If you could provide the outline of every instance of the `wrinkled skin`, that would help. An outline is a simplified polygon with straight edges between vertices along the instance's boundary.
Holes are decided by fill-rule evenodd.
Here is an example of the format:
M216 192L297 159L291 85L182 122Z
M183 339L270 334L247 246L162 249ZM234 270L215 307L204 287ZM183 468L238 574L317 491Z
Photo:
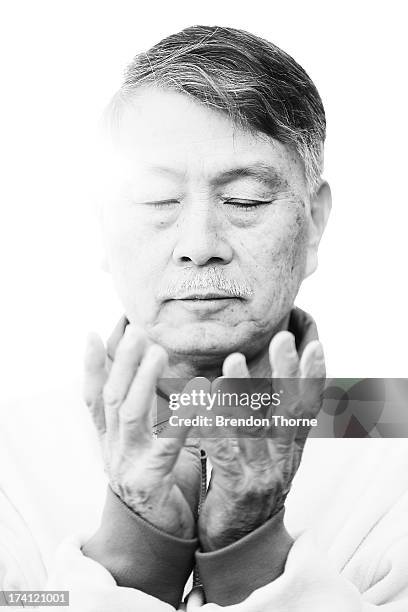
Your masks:
M266 350L272 335L280 328L292 305L304 276L313 270L315 252L322 229L321 206L315 206L308 193L302 164L296 154L280 143L258 132L252 133L237 127L224 115L201 106L181 94L147 89L142 91L123 110L113 138L105 147L106 167L100 174L107 178L103 185L103 227L106 246L106 262L129 321L143 327L151 340L163 346L169 354L170 373L181 376L209 374L211 369L220 373L223 359L231 352L245 350L246 357L252 359ZM223 280L246 288L246 295L211 303L202 299L201 304L181 299L176 290L185 282L200 278L209 291L215 271Z
M165 532L188 538L197 533L196 516L200 474L197 444L187 451L185 444L189 428L181 428L175 438L151 439L152 402L159 377L233 376L324 376L324 361L320 342L309 343L299 363L292 335L283 330L301 282L316 267L316 252L330 208L330 193L325 182L312 198L306 184L303 165L295 152L271 138L236 127L227 117L175 93L149 89L143 90L124 109L105 150L101 181L104 200L102 217L106 251L106 267L110 272L130 326L119 344L110 373L106 366L106 350L99 338L91 338L86 357L85 398L99 432L111 486L129 507ZM233 449L226 443L205 441L214 467L211 486L200 517L198 531L205 550L217 549L247 534L281 509L299 463L306 433L278 432L274 441L242 441ZM315 415L319 408L318 393L301 407L301 414ZM287 407L288 415L300 408L296 403Z

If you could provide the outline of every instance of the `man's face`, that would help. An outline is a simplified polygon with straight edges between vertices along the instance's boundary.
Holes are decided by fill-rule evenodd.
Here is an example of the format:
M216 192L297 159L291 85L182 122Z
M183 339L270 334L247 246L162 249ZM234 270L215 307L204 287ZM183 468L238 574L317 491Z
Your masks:
M234 125L228 116L200 105L185 95L151 88L141 91L123 110L109 159L109 187L103 218L108 265L128 319L144 327L152 339L165 347L173 357L186 356L199 361L223 357L235 350L251 356L263 347L290 309L304 276L310 211L302 164L296 154L280 143L259 133L251 133Z

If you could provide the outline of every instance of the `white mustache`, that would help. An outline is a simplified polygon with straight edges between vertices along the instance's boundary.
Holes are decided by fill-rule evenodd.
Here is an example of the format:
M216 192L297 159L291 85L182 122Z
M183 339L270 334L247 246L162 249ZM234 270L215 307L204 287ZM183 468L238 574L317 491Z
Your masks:
M196 292L219 293L238 298L250 298L253 294L253 290L246 282L228 278L223 270L217 267L210 267L199 273L195 270L190 269L183 272L183 277L170 282L158 291L158 295L160 299L176 299L188 294L193 294Z

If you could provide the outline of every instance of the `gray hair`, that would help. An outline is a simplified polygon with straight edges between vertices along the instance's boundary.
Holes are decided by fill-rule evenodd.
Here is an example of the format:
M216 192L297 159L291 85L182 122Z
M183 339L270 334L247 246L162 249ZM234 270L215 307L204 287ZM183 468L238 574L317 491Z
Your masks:
M226 27L193 26L171 35L159 42L146 52L138 54L126 69L124 81L107 110L111 120L120 116L122 105L141 87L152 86L189 95L198 102L227 114L238 126L261 132L293 148L302 159L309 192L313 194L319 186L323 169L323 150L326 127L325 114L322 102L315 85L302 67L289 55L272 43L245 31Z

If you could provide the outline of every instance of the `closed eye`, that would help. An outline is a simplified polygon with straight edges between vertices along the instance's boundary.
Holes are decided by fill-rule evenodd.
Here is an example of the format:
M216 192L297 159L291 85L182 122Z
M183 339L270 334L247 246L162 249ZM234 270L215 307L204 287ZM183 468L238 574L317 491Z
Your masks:
M234 207L247 210L269 204L271 204L272 200L258 200L246 199L230 198L224 201L226 204L233 205Z
M162 208L167 207L178 204L180 200L172 199L168 199L166 200L154 201L144 202L145 205L154 206L152 207L158 208Z

